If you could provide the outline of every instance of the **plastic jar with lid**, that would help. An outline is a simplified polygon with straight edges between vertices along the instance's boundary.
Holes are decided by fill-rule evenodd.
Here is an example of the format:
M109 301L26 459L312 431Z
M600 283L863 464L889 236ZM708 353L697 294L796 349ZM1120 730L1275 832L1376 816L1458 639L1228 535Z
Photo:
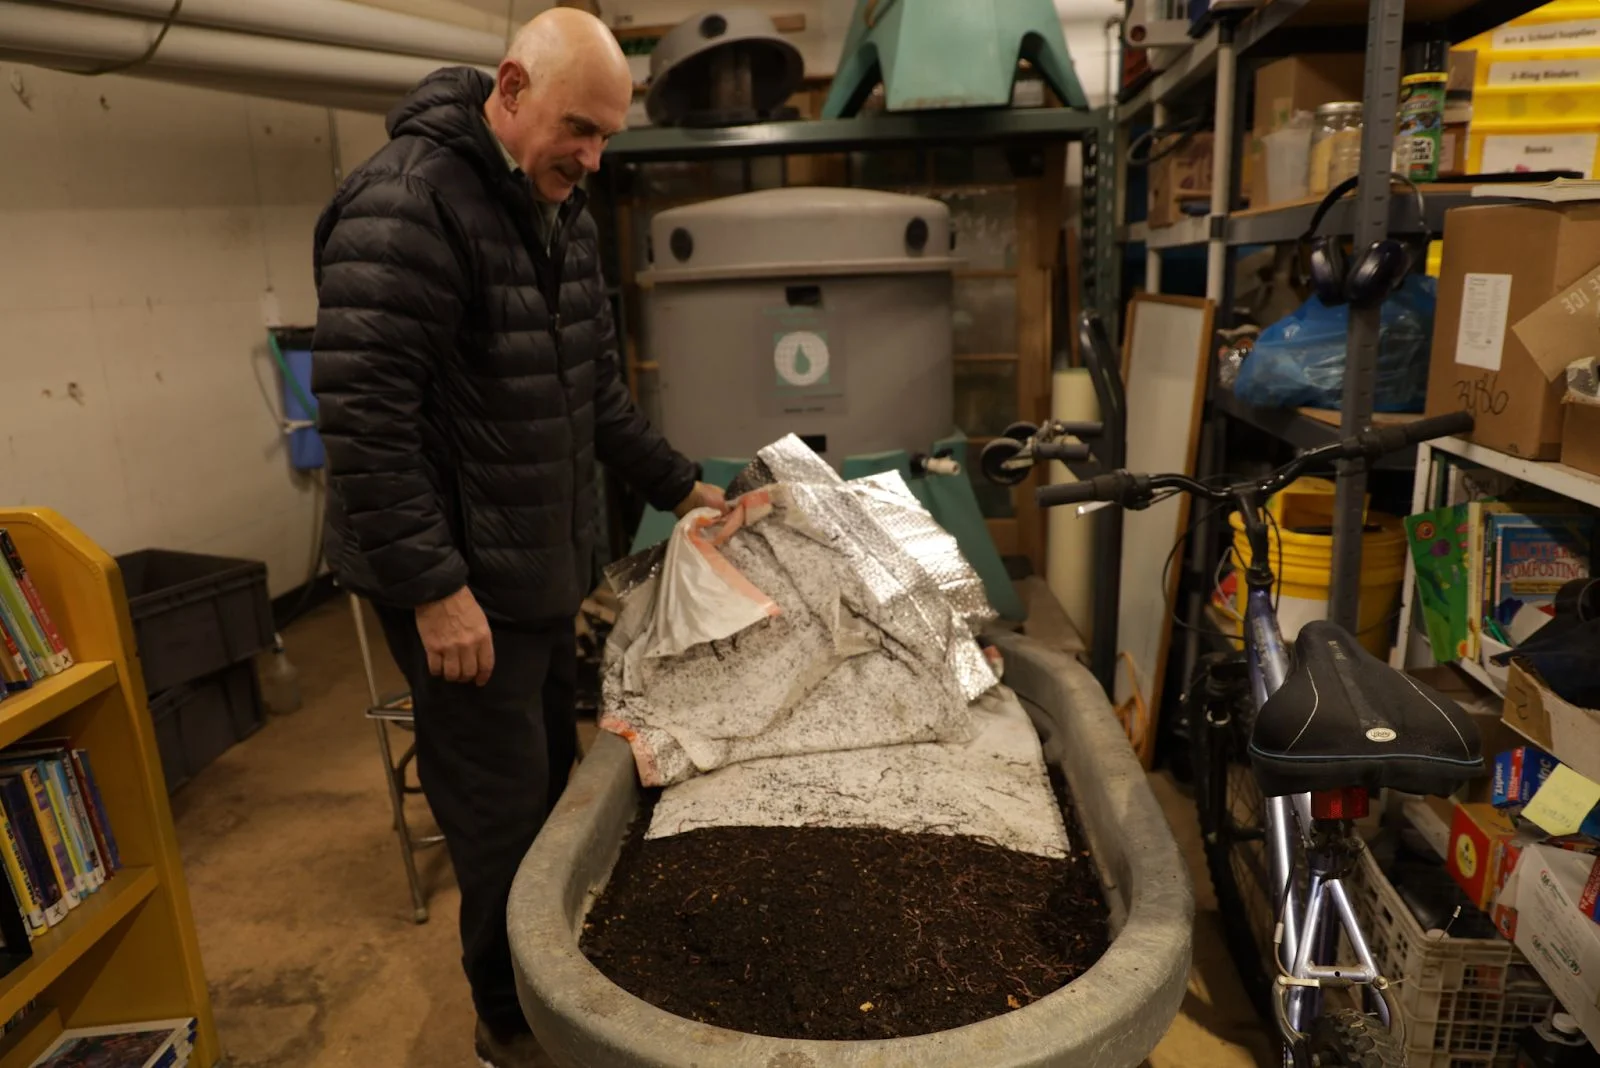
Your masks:
M1395 136L1395 169L1418 183L1436 180L1441 170L1443 127L1447 89L1448 40L1416 42L1406 49L1406 73L1402 80Z
M1315 108L1308 178L1308 192L1320 196L1340 182L1359 173L1363 119L1360 101L1340 101L1323 104Z

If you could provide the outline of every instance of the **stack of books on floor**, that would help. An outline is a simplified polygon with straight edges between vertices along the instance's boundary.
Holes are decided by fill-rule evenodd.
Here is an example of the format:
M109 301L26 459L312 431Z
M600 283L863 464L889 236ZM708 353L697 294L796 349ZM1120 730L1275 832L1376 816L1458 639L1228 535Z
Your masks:
M120 854L88 753L62 738L34 738L0 751L0 857L8 883L31 939L65 919L81 902L96 893L121 866Z
M48 1050L32 1063L31 1068L182 1068L189 1063L193 1049L197 1024L194 1018L65 1030Z
M0 527L0 699L28 689L36 683L71 666L73 660L30 576L23 560L8 532Z

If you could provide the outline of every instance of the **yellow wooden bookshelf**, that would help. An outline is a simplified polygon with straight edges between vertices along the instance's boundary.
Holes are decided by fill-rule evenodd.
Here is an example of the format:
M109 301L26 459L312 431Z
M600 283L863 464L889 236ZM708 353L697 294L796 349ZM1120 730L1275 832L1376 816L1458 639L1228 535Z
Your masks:
M11 745L36 732L68 736L88 751L125 866L63 921L34 939L31 959L0 979L0 1022L36 999L39 1006L26 1023L0 1041L0 1068L24 1068L66 1028L193 1016L199 1021L192 1066L212 1068L220 1055L169 803L147 703L122 577L113 558L54 511L42 508L0 509L0 525L9 531L77 664L66 671L0 703L0 747Z

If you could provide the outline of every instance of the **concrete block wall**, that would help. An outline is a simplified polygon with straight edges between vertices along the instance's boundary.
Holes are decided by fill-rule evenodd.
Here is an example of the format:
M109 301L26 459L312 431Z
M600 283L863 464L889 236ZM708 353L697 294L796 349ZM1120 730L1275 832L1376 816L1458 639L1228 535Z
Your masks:
M309 250L314 220L334 188L334 152L328 110L119 77L87 78L0 63L0 143L7 145L7 165L0 168L0 500L55 507L113 553L152 546L264 559L275 595L307 578L316 503L316 480L290 471L280 425L279 377L266 349L265 316L276 313L286 323L312 322L316 311Z

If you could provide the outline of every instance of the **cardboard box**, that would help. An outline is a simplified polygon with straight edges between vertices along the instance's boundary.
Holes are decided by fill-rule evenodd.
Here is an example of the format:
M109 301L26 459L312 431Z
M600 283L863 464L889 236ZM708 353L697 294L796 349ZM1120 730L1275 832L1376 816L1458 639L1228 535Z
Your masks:
M1490 760L1496 754L1526 743L1528 739L1519 733L1504 719L1502 702L1492 703L1480 688L1452 665L1436 665L1410 669L1408 673L1457 703L1470 717L1479 734L1481 752ZM1487 773L1469 781L1461 798L1466 801L1491 802L1493 777Z
M1247 132L1241 159L1240 192L1243 199L1251 208L1265 206L1265 147L1260 138L1252 132Z
M1600 475L1600 406L1581 403L1567 403L1565 413L1560 458L1563 464L1593 474Z
M1600 841L1583 835L1549 838L1536 828L1531 826L1520 829L1515 836L1500 843L1497 859L1497 879L1500 884L1490 911L1492 921L1503 936L1512 941L1516 938L1517 914L1514 900L1516 873L1523 854L1529 847L1537 845L1593 856L1600 851ZM1600 884L1592 870L1590 880L1586 885L1586 895L1591 888L1600 892Z
M1540 741L1564 763L1587 778L1600 783L1600 711L1585 709L1564 700L1552 692L1534 672L1514 660L1509 673L1503 715L1504 719L1530 738Z
M1432 416L1459 410L1473 411L1477 419L1471 441L1513 454L1538 459L1556 459L1561 449L1564 382L1551 380L1512 325L1519 324L1600 264L1600 202L1538 203L1467 206L1446 213L1443 261L1439 280L1426 414Z
M1491 804L1498 808L1520 806L1528 803L1559 762L1551 755L1535 747L1522 746L1494 754Z
M1402 805L1402 812L1405 817L1427 842L1430 848L1442 859L1449 855L1451 838L1450 830L1454 817L1455 803L1446 798L1435 796L1408 795Z
M1446 860L1446 867L1469 898L1483 911L1490 912L1502 883L1500 876L1505 844L1515 839L1518 831L1510 816L1490 805L1479 803L1464 803L1457 806L1451 826L1451 844Z
M1148 167L1150 201L1147 223L1153 228L1173 225L1186 217L1180 208L1183 201L1208 200L1211 194L1213 139L1212 133L1200 133L1186 139L1177 149L1158 159Z
M1508 883L1505 892L1517 910L1514 941L1549 986L1567 1012L1572 1013L1587 1036L1600 1036L1600 1009L1595 1008L1600 991L1600 926L1580 912L1578 904L1595 866L1592 857L1542 845L1526 849L1517 864L1514 883Z
M1296 111L1314 112L1317 106L1336 101L1357 101L1363 99L1364 57L1360 52L1316 55L1292 56L1261 66L1255 75L1254 92L1253 130L1258 137L1287 125Z

